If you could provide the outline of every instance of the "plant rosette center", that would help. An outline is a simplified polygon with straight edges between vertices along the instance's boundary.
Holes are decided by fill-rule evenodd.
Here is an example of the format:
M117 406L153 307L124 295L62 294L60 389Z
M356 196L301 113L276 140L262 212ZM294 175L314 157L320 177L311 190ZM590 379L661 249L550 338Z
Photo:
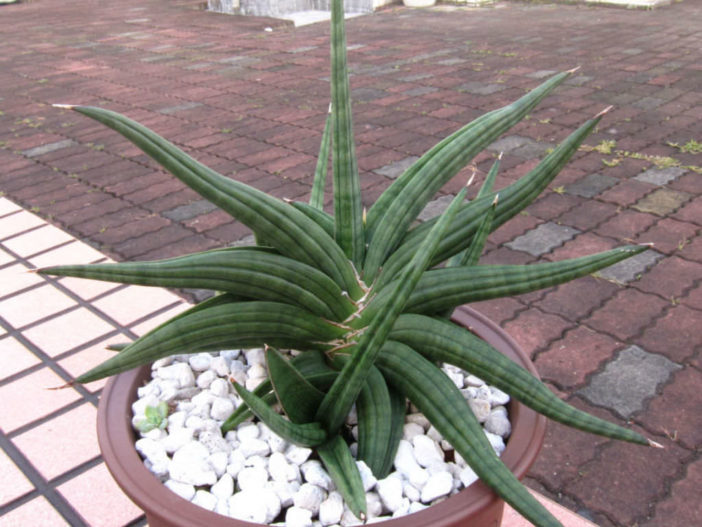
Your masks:
M172 491L194 504L225 516L263 524L279 523L291 527L319 525L358 525L361 521L353 515L313 449L295 445L283 439L257 419L249 419L223 434L222 426L235 409L246 405L233 388L233 381L252 391L267 381L265 354L261 348L246 351L232 350L166 358L152 364L152 380L138 390L138 398L132 405L132 423L139 436L135 445L147 468ZM407 403L407 412L392 472L379 481L363 461L356 461L366 493L368 518L378 520L395 518L421 510L466 488L478 479L473 471L417 409ZM508 395L454 366L443 364L441 369L462 392L497 455L502 454L511 429L506 406L510 399ZM342 433L355 457L358 449L359 430L354 407L342 428Z

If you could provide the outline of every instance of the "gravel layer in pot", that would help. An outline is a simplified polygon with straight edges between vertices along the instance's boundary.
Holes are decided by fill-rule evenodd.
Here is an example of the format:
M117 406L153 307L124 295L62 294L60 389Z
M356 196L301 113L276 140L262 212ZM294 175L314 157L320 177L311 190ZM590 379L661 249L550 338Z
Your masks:
M179 403L181 408L169 417L170 434L166 438L161 430L154 429L137 442L137 448L149 458L146 463L171 490L166 490L163 484L151 477L173 500L182 501L178 495L208 509L224 514L233 514L239 518L259 523L287 520L287 525L336 524L336 516L343 516L342 525L360 524L343 506L325 474L310 451L285 444L261 425L245 424L236 433L224 438L217 432L218 424L212 417L224 419L232 409L225 401L230 400L227 381L207 372L219 368L222 375L231 374L236 352L225 352L217 357L201 355L190 356L187 363L171 364L160 370L162 376L173 378L180 376L186 385L199 380L205 389L196 398L196 403ZM430 438L436 435L425 423L422 415L409 413L405 429L406 437L398 452L400 472L378 483L367 470L364 478L369 490L369 513L390 517L420 510L428 503L444 500L443 508L460 498L464 493L445 499L476 478L462 461L437 450ZM477 401L486 396L487 405L479 403L473 406L491 420L490 427L499 426L505 434L504 407L507 398L500 392L481 387L478 379L467 377L466 395ZM253 364L247 367L234 365L234 371L254 370L247 380L241 373L238 380L254 387L261 364L258 352L250 350L247 354ZM494 334L503 344L510 339L485 319L472 317L467 325ZM142 401L134 403L137 414L143 413L144 406L157 403L157 399L147 396L154 388L141 388ZM187 459L200 464L200 473L184 474ZM184 410L189 406L201 405L199 412L208 415L185 415ZM133 392L149 378L151 372L147 368L133 387ZM477 483L488 501L496 499L481 483ZM239 498L226 496L236 487L244 489ZM278 506L272 497L275 486L283 498ZM105 453L108 464L120 483L119 468L115 469ZM510 413L530 411L517 405L511 405ZM460 384L460 374L453 368L448 373ZM124 488L141 507L144 495L135 496ZM230 447L237 442L245 448L245 454ZM170 456L179 465L174 469L166 465ZM501 438L494 434L495 446L501 451ZM168 382L163 385L166 398L173 383ZM224 445L225 452L212 452L217 444ZM190 443L196 435L201 442L197 447ZM239 466L231 468L231 459L239 460ZM298 472L302 473L299 485L294 482ZM416 460L416 452L420 452L420 464ZM214 515L207 510L201 510L202 514ZM190 419L189 428L183 425ZM285 510L290 501L293 506ZM191 363L198 373L193 373Z

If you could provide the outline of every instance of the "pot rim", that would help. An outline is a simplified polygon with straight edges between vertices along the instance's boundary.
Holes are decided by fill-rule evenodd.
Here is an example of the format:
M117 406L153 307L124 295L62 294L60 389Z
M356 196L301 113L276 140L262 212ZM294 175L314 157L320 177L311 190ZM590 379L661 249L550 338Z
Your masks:
M223 526L258 527L262 525L221 515L195 505L175 494L148 470L134 447L136 437L131 424L131 405L136 397L136 389L150 379L151 367L147 365L120 374L109 379L102 392L99 403L97 420L98 440L104 460L115 481L130 499L146 512L156 511L163 521L192 526ZM536 459L543 443L547 418L513 400L508 407L513 430L501 459L518 479L522 478ZM501 499L480 480L440 503L409 515L377 523L378 526L399 527L406 525L410 517L419 525L456 525L471 511L483 510ZM528 356L514 340L493 321L468 306L461 306L454 311L453 321L469 329L538 378L538 373Z

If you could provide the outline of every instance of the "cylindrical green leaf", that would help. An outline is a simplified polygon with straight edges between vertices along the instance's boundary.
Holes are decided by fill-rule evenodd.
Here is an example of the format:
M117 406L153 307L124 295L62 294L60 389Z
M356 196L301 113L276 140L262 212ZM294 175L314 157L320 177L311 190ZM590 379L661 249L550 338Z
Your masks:
M649 441L638 433L597 418L568 405L549 390L545 385L526 370L503 355L472 333L445 320L409 314L399 318L390 337L411 347L432 361L451 363L473 374L509 394L527 406L556 421L589 432L611 438L647 445Z
M576 151L581 143L598 124L602 116L598 116L583 125L574 132L532 170L513 184L499 191L499 200L496 206L495 218L492 223L493 230L518 213L536 198L553 179ZM435 266L468 247L485 213L492 205L495 195L494 193L472 201L461 208L435 255L431 265ZM425 222L407 233L401 244L383 265L383 271L377 280L377 287L384 285L396 276L411 258L424 237L428 234L432 226L438 220L434 219Z
M327 349L329 341L341 337L345 331L297 307L271 302L233 302L184 313L149 332L131 344L121 352L76 379L81 384L122 372L140 365L149 363L160 358L176 354L236 348L261 347L268 343L275 346L304 350L309 349Z
M518 122L545 96L568 77L571 72L565 72L556 75L512 104L484 115L438 144L428 152L390 186L370 209L367 220L368 228L367 238L369 245L363 268L367 282L372 282L388 256L399 243L419 213L440 188L454 176L476 155L499 136Z
M350 359L324 398L317 414L317 420L323 423L327 430L331 433L337 430L342 424L358 395L373 364L395 321L404 308L407 300L425 270L427 265L466 194L465 187L457 195L435 225L390 291L385 310L373 318L360 336Z
M262 421L275 433L290 442L301 446L310 447L314 447L323 444L327 439L326 431L317 423L293 423L279 414L264 400L258 397L239 384L234 384L234 387L238 394L257 417Z
M69 276L140 285L179 288L198 288L229 292L249 299L281 302L299 306L327 319L341 321L354 312L354 307L336 283L320 271L310 266L272 252L255 248L229 248L198 253L170 259L151 262L130 262L110 264L59 266L40 269L39 273L52 275Z
M184 183L214 204L218 206L249 227L263 240L274 245L280 252L323 271L354 298L360 297L363 293L356 280L352 267L343 252L318 225L293 207L252 187L226 177L203 165L154 132L120 114L99 108L75 106L73 109L104 124L123 135Z
M389 383L407 396L428 419L439 432L467 462L483 482L491 488L516 510L536 526L543 527L562 527L560 523L538 502L497 457L475 416L455 384L434 364L409 347L398 342L388 341L377 361L378 366Z
M451 267L428 270L423 276L407 302L405 312L418 313L432 315L467 303L523 294L568 282L579 277L587 275L647 250L648 246L626 246L592 255L555 262L521 265L480 265L465 267ZM378 312L383 310L389 296L391 287L382 290L362 314L361 321L369 320Z
M326 443L317 447L317 452L334 483L344 499L346 504L354 515L362 521L366 520L366 495L358 468L348 446L341 436L335 435Z

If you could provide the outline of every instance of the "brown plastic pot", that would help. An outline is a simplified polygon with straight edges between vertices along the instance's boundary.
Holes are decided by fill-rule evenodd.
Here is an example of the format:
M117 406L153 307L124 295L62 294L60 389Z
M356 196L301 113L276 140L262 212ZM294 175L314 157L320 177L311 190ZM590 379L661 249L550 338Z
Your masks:
M220 515L194 505L167 489L159 480L146 469L134 446L136 438L131 425L131 404L136 400L138 387L149 381L151 373L149 365L123 373L110 379L104 389L100 400L97 422L99 444L107 466L120 487L146 514L150 527L255 527L259 525ZM482 482L477 482L457 494L442 502L417 513L375 524L380 527L500 527L504 502ZM512 432L501 459L520 480L535 460L543 442L546 421L544 417L517 402L511 402L509 408ZM504 354L537 376L536 370L528 357L512 338L494 323L474 310L465 306L455 310L453 321L468 328Z

